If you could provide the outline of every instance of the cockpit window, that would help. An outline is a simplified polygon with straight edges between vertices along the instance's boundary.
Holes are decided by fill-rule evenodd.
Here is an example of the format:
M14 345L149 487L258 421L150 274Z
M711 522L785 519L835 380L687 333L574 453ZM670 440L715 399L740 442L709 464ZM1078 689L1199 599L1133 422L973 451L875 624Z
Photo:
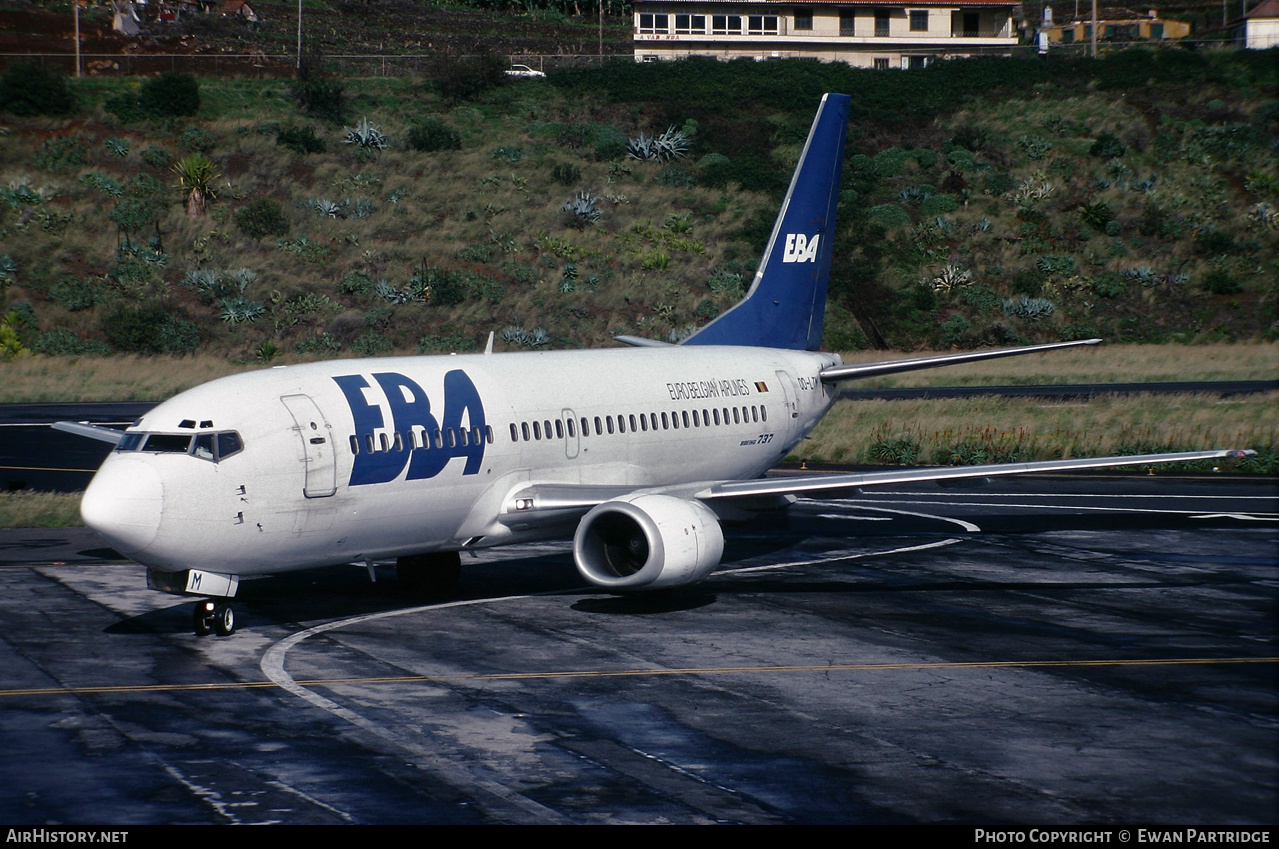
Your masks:
M164 434L150 434L142 450L149 452L172 453L185 453L189 450L191 442L191 435Z
M217 452L219 460L226 458L243 450L243 444L238 433L233 431L217 433Z
M117 447L117 452L147 452L177 454L188 454L203 460L218 462L243 450L244 446L239 433L232 431L199 433L195 435L136 432L126 433Z

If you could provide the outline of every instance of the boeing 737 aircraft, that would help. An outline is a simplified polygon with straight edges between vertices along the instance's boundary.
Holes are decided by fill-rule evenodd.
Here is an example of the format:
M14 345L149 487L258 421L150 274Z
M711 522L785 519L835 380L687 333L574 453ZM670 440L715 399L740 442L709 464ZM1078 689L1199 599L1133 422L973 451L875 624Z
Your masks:
M195 633L228 635L236 625L231 600L243 577L343 563L365 564L395 558L401 582L418 587L445 587L457 579L461 551L572 534L575 565L591 584L616 592L662 589L700 581L718 567L724 544L719 518L808 493L895 483L1225 457L1223 451L782 478L761 477L814 428L836 399L839 381L1060 348L1093 340L856 365L819 351L850 97L825 95L750 290L740 303L678 345L622 337L631 347L605 350L492 354L452 356L355 359L272 368L215 380L160 404L125 431L63 421L55 427L117 444L82 497L82 518L119 551L147 567L152 588L205 597L194 609Z

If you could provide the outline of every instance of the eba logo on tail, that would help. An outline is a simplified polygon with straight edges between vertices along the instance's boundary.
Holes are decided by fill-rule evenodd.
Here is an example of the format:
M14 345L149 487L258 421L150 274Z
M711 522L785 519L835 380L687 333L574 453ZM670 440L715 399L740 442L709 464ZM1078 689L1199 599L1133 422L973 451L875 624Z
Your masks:
M783 263L799 263L816 261L820 235L815 235L808 237L804 234L787 234L785 244L785 250L783 258Z

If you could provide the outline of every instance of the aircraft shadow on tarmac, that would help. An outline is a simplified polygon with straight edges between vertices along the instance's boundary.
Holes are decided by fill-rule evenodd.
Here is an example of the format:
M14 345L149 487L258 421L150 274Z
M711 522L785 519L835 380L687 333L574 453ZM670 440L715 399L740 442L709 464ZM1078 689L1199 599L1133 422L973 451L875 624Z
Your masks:
M596 615L656 615L707 607L725 595L819 593L839 594L1015 591L1068 592L1090 589L1139 588L1228 584L1235 580L1229 573L1214 575L1144 577L1131 582L1044 582L1041 573L1023 583L915 575L881 567L877 558L836 560L815 569L801 566L737 575L731 573L736 565L753 559L765 562L791 550L799 561L827 556L835 541L845 549L861 538L876 541L865 552L900 547L913 547L951 537L962 539L1068 530L1101 531L1185 529L1185 515L1016 512L1001 509L998 515L980 515L981 533L966 533L954 524L931 516L895 516L884 522L859 522L856 534L849 534L847 517L807 514L769 523L748 536L727 532L722 567L707 583L653 593L612 596L584 585L567 547L550 553L469 563L464 555L461 582L448 594L407 594L400 589L391 565L377 566L378 581L370 582L364 567L339 566L244 580L237 598L243 628L258 622L307 626L331 620L457 601L537 594L589 594L570 603L573 610ZM109 634L190 633L190 605L173 596L174 604L121 621L105 629ZM950 556L945 549L908 555L943 562ZM120 559L110 548L81 551L81 555ZM1221 519L1196 525L1206 528L1229 520Z

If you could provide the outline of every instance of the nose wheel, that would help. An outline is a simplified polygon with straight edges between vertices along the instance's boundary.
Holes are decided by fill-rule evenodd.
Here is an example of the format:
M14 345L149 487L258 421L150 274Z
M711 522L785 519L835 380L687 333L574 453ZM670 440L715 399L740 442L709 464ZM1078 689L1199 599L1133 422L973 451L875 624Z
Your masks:
M235 632L235 615L233 607L229 601L215 601L211 599L205 599L195 605L193 612L193 629L196 636L206 636L213 632L220 636L228 636Z

